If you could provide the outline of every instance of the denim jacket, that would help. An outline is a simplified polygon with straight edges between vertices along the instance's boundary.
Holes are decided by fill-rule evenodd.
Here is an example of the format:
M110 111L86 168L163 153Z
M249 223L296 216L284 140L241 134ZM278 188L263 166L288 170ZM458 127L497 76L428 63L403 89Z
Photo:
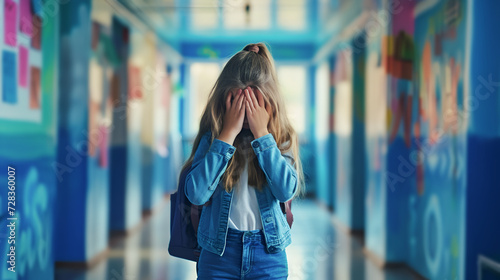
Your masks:
M222 256L225 249L229 215L231 206L233 191L228 193L220 180L226 169L229 161L237 148L223 141L215 139L210 143L211 133L207 132L203 136L195 153L191 169L187 175L185 183L185 193L190 202L196 205L203 205L211 198L211 203L203 207L197 234L198 244L204 249ZM259 164L265 175L267 181L262 190L256 192L267 249L269 253L276 253L282 251L291 243L290 228L278 202L284 202L291 199L297 191L297 175L288 155L282 155L272 134L268 134L250 142L257 157Z

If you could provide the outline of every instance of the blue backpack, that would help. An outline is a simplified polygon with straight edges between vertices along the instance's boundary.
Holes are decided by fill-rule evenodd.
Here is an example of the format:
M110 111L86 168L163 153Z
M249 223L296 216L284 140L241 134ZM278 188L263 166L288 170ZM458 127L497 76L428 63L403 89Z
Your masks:
M185 195L185 180L191 168L189 165L189 168L185 168L180 175L177 192L173 193L170 197L171 202L170 239L168 250L169 254L173 256L197 262L200 254L201 248L198 244L197 239L197 232L200 218L203 207L202 205L198 206L191 203ZM291 211L291 200L280 204L283 214L286 214L287 221L291 229L293 221L293 215Z
M197 231L200 217L203 206L194 205L189 201L184 192L185 184L185 180L191 168L190 167L183 170L180 175L177 192L173 193L170 197L171 202L170 239L168 250L169 254L173 256L197 262L200 254L201 248L199 248L197 240Z

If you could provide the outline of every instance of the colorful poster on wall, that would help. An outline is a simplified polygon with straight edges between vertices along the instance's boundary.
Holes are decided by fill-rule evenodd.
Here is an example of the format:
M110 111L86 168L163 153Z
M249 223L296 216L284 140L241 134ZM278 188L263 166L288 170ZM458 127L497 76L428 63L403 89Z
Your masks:
M412 125L413 149L419 154L415 172L417 181L411 186L409 203L410 215L405 221L409 221L409 238L415 241L409 244L409 264L430 279L462 279L462 262L464 255L464 249L461 244L464 234L464 204L466 172L466 128L463 118L458 117L465 114L466 95L464 85L465 81L466 25L467 13L466 0L449 0L437 2L423 0L415 7L415 53L414 82L415 96L412 108Z
M6 0L0 7L1 22L4 26L0 28L0 61L2 72L0 76L0 119L4 119L37 123L41 123L42 111L43 104L41 96L41 74L43 63L41 41L41 37L42 17L34 12L41 9L41 1L21 0L17 1L11 0Z

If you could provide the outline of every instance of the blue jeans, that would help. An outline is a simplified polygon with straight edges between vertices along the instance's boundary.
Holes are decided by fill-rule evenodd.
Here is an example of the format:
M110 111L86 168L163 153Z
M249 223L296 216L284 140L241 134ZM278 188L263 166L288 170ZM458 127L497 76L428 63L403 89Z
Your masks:
M246 231L240 231L229 228L228 230L225 250L222 257L202 248L198 264L198 280L209 279L236 279L240 280L259 279L287 279L288 273L288 267L285 249L277 253L271 254L266 251L265 238L262 230Z

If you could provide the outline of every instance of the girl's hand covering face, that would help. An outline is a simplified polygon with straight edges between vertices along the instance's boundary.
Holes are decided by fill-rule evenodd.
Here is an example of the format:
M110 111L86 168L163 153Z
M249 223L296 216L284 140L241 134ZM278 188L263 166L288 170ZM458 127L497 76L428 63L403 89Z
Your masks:
M246 114L248 121L250 129L255 139L259 138L269 133L267 128L270 119L271 111L271 106L265 101L261 92L257 89L254 91L252 88L248 87L244 90L246 99L245 100Z
M228 93L226 99L226 111L224 117L223 123L223 127L218 139L226 142L232 145L236 137L240 132L242 130L244 117L245 117L245 108L244 104L245 96L240 88L234 97L234 100L231 100L233 96L233 93Z

